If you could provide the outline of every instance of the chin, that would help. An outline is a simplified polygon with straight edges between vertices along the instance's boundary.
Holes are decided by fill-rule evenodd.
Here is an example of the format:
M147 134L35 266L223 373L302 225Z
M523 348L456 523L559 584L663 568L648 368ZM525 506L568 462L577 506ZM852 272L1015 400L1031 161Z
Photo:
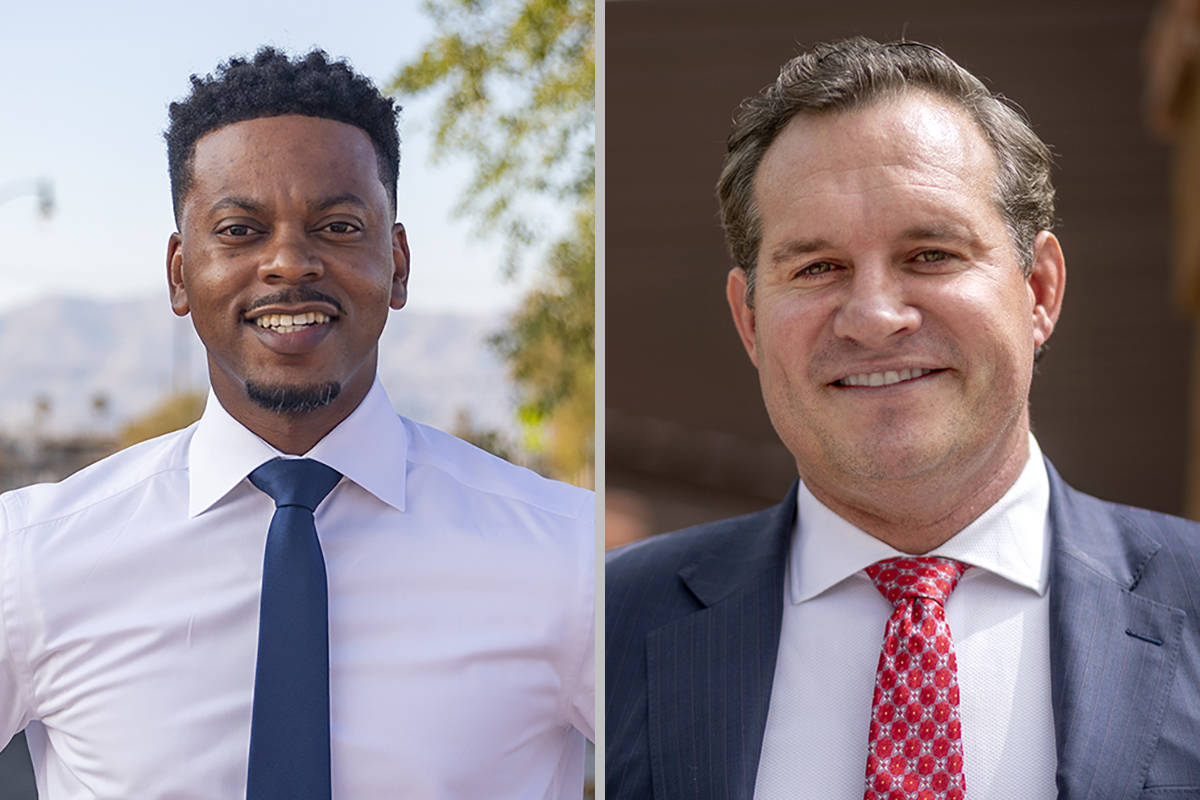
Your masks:
M328 406L337 398L341 391L341 384L337 381L307 385L279 385L263 384L248 380L245 384L246 391L251 402L267 411L282 415L296 415L311 412Z
M867 440L861 440L847 447L847 442L825 442L825 458L844 474L872 481L899 481L917 478L932 471L945 466L951 455L952 448L940 441L936 435L916 436L902 435L897 431Z

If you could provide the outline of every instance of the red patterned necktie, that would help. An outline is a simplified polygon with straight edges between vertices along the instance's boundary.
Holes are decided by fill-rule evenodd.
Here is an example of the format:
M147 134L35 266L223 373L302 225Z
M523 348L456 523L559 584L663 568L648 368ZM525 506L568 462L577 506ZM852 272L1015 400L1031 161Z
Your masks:
M887 559L865 569L879 591L896 608L888 621L878 664L869 735L865 800L963 800L965 790L956 658L943 605L969 565L948 559L924 556Z

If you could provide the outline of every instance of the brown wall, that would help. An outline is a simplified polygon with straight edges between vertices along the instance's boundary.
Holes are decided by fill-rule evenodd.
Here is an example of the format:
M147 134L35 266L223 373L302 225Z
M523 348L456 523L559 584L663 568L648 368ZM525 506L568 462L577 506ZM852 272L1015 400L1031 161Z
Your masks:
M1035 382L1032 401L1034 428L1043 448L1071 484L1107 498L1173 512L1182 509L1185 411L1190 326L1170 309L1167 285L1169 152L1146 133L1141 116L1140 46L1151 4L1126 0L1059 2L1015 0L967 9L958 2L907 4L869 0L776 3L648 0L606 4L606 283L607 481L614 524L658 531L766 505L779 498L794 476L794 467L774 436L762 408L755 375L736 339L722 295L727 261L712 194L733 109L741 99L773 80L780 64L810 42L861 34L885 40L905 37L938 45L991 86L1019 102L1055 153L1060 235L1068 260L1065 312Z

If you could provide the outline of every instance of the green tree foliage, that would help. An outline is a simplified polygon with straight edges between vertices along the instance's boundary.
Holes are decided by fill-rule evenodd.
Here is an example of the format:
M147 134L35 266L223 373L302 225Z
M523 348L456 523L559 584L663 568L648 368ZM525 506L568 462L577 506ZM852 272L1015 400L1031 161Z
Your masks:
M524 394L520 413L529 444L556 474L590 486L593 480L592 472L595 385L594 378L594 214L590 208L577 213L574 234L557 242L550 253L548 280L527 295L505 331L493 338Z
M594 8L591 0L427 0L423 6L435 23L435 35L413 62L403 66L389 88L402 96L438 89L441 99L436 121L435 154L470 157L475 170L458 208L477 219L482 230L502 236L506 246L506 267L510 273L530 258L542 265L541 284L526 297L506 329L492 340L507 359L522 396L520 412L527 447L532 448L557 476L590 485L594 422L594 200L595 196L594 79ZM539 202L570 210L567 230L548 237L529 213Z

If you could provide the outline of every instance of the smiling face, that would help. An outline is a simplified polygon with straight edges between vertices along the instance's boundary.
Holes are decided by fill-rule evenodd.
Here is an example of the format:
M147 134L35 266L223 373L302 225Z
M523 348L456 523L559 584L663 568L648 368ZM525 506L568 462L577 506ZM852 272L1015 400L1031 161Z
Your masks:
M326 119L288 115L236 122L199 138L192 161L192 185L182 204L179 233L171 235L167 263L173 310L181 315L190 313L196 330L206 348L212 387L226 410L257 433L279 423L270 417L304 415L307 426L321 428L318 438L356 407L374 382L378 342L389 308L402 308L406 299L408 252L403 227L393 223L394 215L379 177L375 149L368 135L357 127Z
M770 146L755 176L755 197L763 226L752 305L745 300L746 275L740 268L731 271L726 291L738 330L759 374L768 414L810 488L823 500L866 507L884 485L933 487L944 497L946 481L959 483L962 496L1023 464L1027 449L1027 403L1035 347L1046 341L1058 316L1064 272L1056 239L1045 231L1036 240L1032 276L1025 278L995 199L995 159L985 139L965 113L926 93L910 92L854 111L794 118Z

